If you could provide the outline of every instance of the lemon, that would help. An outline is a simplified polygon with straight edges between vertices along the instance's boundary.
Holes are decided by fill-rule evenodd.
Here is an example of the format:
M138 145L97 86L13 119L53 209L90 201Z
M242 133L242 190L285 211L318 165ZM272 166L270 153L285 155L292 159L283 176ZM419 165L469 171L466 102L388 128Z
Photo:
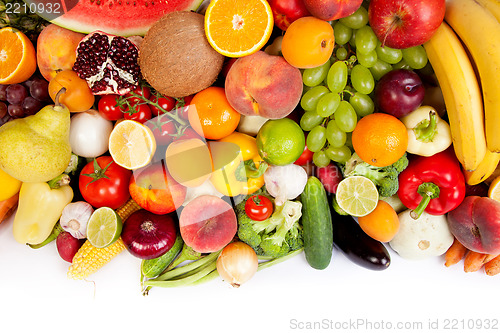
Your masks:
M281 118L283 119L268 120L260 129L256 137L258 151L260 156L268 163L274 165L286 165L295 162L300 156L304 150L305 146L305 139L304 132L296 122L288 118Z
M92 245L98 248L103 248L108 246L115 242L120 237L122 229L122 221L118 214L112 209L108 207L100 207L93 212L87 224L87 238Z
M365 216L372 212L376 208L379 198L379 194L375 185L370 179L362 176L351 176L342 180L338 185L336 195L338 206L348 214L357 217Z
M115 162L119 165L130 170L135 170L145 166L151 162L152 158L156 151L156 142L151 129L139 122L132 120L123 120L115 125L109 137L109 152Z

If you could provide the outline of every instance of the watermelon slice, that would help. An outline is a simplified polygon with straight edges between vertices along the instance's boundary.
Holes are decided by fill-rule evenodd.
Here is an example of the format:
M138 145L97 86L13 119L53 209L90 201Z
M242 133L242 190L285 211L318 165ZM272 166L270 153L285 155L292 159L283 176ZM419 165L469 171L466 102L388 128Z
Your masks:
M87 34L94 31L99 30L111 34L119 36L129 36L136 35L143 36L148 30L153 23L166 14L175 11L196 11L205 0L25 0L29 8L33 8L39 16L52 23L70 30Z

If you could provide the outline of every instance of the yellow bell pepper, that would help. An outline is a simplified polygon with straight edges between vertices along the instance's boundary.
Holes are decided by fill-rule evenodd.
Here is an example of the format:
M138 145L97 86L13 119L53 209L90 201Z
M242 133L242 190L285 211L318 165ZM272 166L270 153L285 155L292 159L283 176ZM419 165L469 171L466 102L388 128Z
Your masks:
M19 195L18 209L14 218L13 227L13 233L16 241L23 244L38 244L42 242L49 236L62 213L63 208L73 200L73 191L69 185L69 176L63 174L48 182L22 183Z
M210 142L210 147L214 166L214 170L210 179L215 188L224 195L233 197L241 194L246 195L254 193L264 185L264 179L263 175L268 165L261 159L258 151L255 138L246 134L234 132L228 136L215 142Z

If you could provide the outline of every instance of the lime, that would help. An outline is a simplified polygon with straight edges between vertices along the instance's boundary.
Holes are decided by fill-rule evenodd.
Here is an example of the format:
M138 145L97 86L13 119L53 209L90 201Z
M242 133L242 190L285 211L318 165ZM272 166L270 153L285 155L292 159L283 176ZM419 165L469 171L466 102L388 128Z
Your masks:
M120 237L122 229L122 220L114 210L108 207L100 207L93 212L87 224L87 238L92 245L98 248L103 248L108 246L115 242Z
M350 215L357 217L365 216L371 212L376 208L379 199L379 195L375 184L368 178L361 176L351 176L342 180L338 185L336 193L336 199L339 207Z
M295 162L300 156L304 150L305 146L305 139L304 132L296 122L288 118L281 118L283 119L270 120L265 123L260 129L256 137L259 154L267 163L274 165L286 165Z

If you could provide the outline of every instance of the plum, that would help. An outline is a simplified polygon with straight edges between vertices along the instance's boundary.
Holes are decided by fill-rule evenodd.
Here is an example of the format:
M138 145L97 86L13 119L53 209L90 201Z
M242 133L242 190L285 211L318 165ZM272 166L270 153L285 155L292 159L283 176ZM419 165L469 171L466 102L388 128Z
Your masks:
M201 195L187 204L182 211L179 218L179 224L181 235L185 243L194 250L201 253L208 253L215 252L222 249L226 245L231 242L237 231L237 220L236 215L230 204L217 196L209 195Z
M500 202L494 200L487 197L471 196L467 196L457 208L448 213L448 224L451 232L460 243L470 250L481 253L494 254L500 254Z
M384 75L378 82L375 88L374 95L374 102L377 108L382 112L390 114L398 118L400 118L408 114L419 107L421 105L425 95L425 88L418 74L411 70L403 69L396 70L393 70Z

